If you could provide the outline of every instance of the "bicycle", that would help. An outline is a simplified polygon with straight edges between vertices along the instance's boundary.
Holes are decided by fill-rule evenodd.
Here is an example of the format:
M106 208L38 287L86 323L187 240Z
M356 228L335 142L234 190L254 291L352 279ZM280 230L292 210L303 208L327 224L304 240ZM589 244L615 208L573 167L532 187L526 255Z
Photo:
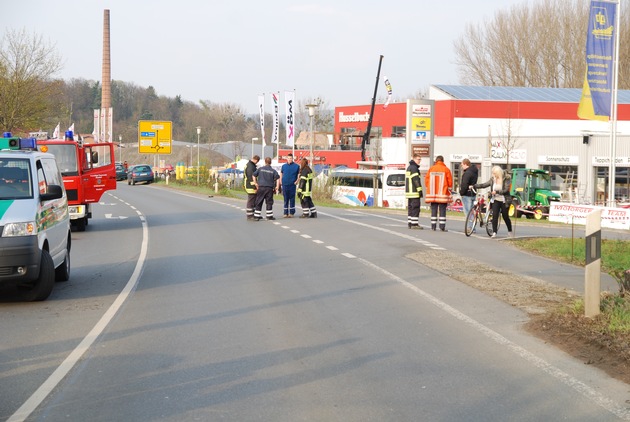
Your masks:
M476 195L473 206L468 213L465 220L465 233L468 238L475 230L478 223L480 228L485 225L488 236L492 236L493 232L491 223L492 221L492 204L495 198L491 198L488 202L486 199L485 194L477 194L476 190L473 187L472 190ZM499 221L497 228L498 229Z

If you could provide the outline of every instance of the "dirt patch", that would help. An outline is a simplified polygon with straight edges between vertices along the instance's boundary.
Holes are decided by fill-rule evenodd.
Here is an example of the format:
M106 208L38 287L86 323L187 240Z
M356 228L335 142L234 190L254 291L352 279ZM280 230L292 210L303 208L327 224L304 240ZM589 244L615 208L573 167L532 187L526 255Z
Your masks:
M530 333L563 350L586 364L593 365L604 371L612 377L630 384L630 342L625 339L608 336L597 329L598 325L595 321L574 313L558 312L562 309L570 308L581 295L574 291L556 286L536 278L514 274L447 251L425 249L406 256L449 277L489 294L496 298L521 309L529 315L530 319L525 325L525 329ZM461 268L467 268L465 275L461 272Z

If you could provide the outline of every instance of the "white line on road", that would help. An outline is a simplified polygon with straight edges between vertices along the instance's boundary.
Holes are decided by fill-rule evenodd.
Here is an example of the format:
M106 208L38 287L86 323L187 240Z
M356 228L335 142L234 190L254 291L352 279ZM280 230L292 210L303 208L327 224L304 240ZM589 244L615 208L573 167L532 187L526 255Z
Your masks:
M20 422L25 420L45 399L77 363L82 356L90 347L111 321L137 284L143 269L146 258L148 247L148 229L145 217L136 210L142 221L142 231L143 235L140 254L133 273L124 288L109 308L93 328L72 352L48 378L6 422Z
M487 337L499 344L506 347L511 351L517 355L549 375L557 379L611 413L624 420L630 421L630 410L599 393L584 383L573 377L520 346L444 302L407 281L384 269L362 258L358 258L358 261L370 268L380 272L392 280L411 290L445 312L459 320L469 325Z

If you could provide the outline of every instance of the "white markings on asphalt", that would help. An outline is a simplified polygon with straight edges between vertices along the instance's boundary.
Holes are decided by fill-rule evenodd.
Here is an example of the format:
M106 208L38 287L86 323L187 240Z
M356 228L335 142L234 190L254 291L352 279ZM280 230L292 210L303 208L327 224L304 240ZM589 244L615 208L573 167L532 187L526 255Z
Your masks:
M358 258L359 262L372 269L380 272L392 280L404 286L445 312L470 326L493 341L506 348L552 377L560 381L611 413L624 420L630 421L630 410L599 393L592 388L520 346L484 325L400 277L362 258Z
M579 393L607 411L624 420L630 421L630 410L606 397L584 383L551 364L481 323L407 281L363 258L359 258L349 253L345 252L340 255L357 260L362 264L381 273L415 293L446 313L467 324L488 338L500 345L505 347L518 356ZM436 250L444 250L444 248L408 235L335 216L317 211L322 215L327 215L333 218L381 231L417 242ZM338 251L336 247L329 245L325 248L334 251ZM314 240L315 243L325 243L322 241Z
M313 238L311 236L306 234L302 234L301 237L308 239L309 239Z
M128 297L131 292L136 286L142 272L146 258L148 249L148 228L144 216L139 213L142 221L142 232L143 236L140 253L137 263L131 276L124 288L109 308L88 334L60 365L48 378L6 422L20 422L25 420L46 398L59 383L77 363L111 321Z

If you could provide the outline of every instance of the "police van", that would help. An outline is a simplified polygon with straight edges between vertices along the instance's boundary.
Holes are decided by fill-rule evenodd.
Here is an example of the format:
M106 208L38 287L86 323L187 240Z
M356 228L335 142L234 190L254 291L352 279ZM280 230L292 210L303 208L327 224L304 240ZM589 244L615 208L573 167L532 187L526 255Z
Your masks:
M45 300L50 294L56 281L68 281L70 274L70 262L71 232L67 198L61 175L53 155L36 151L36 139L13 137L7 131L0 140L0 284L12 283L16 286L24 300L33 301Z

